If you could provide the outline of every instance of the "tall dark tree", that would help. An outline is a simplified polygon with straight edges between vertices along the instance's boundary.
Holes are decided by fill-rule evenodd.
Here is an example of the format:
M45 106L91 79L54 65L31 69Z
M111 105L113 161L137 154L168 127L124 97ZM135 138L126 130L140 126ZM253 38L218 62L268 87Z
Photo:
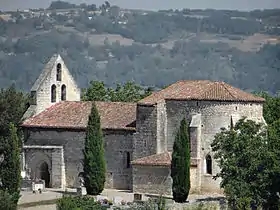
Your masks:
M190 188L190 144L188 128L189 127L187 122L185 118L181 121L180 127L177 132L174 143L173 148L171 167L171 176L173 180L172 190L173 192L173 199L177 202L182 203L186 201L188 197Z
M17 128L20 123L21 119L28 106L27 107L28 97L21 92L19 92L16 90L14 85L12 85L12 86L6 89L1 89L0 92L0 116L1 114L0 121L0 136L8 136L10 128L9 127L9 123L13 123Z
M104 188L105 180L106 166L104 156L104 149L103 136L101 128L100 117L96 105L93 103L90 116L89 116L87 129L86 130L85 146L84 153L84 174L85 186L89 195L97 195L102 192Z
M0 154L3 161L3 163L1 160L0 167L1 189L11 195L15 204L17 203L20 196L21 175L20 162L20 141L17 134L17 130L15 126L11 123L10 126L10 132L8 137L0 137Z

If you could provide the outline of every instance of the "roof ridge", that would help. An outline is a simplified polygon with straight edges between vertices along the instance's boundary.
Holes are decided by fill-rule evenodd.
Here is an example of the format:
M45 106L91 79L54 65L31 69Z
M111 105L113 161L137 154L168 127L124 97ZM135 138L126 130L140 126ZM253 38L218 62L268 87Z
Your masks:
M225 84L225 82L221 82L222 85L229 94L235 99L236 99L236 95L235 97L228 89ZM233 85L232 88L234 88Z

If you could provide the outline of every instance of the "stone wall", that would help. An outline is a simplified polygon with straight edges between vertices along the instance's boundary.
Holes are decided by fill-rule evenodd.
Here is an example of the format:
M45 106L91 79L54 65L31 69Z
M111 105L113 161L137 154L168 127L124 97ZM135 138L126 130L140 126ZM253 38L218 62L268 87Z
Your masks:
M52 65L47 67L52 68L50 74L49 73L36 91L36 105L35 114L37 114L44 110L52 105L51 100L51 87L53 84L56 85L56 102L62 101L61 100L61 89L62 85L66 85L66 100L69 101L80 101L80 91L76 83L72 77L69 71L64 62L60 56L59 55L57 59ZM56 67L59 62L61 64L62 74L61 81L57 81L56 78Z
M201 114L201 123L200 128L198 126L191 128L192 136L191 148L196 147L199 143L198 151L192 154L192 158L196 154L200 154L200 157L196 157L201 160L198 166L198 176L201 176L201 190L204 191L220 192L219 184L220 180L215 181L211 178L220 170L217 164L212 158L212 174L206 174L206 162L205 157L209 154L213 159L213 155L211 151L211 144L216 133L220 132L221 127L229 128L232 118L232 116L239 119L244 116L248 117L250 119L260 122L264 122L262 115L262 103L215 102L205 101L180 101L166 100L167 124L167 147L168 151L172 151L176 132L183 117L186 117L190 123L195 115ZM200 129L199 132L192 130L194 129ZM199 133L196 140L193 138Z
M115 130L113 131L104 131L105 139L105 153L107 168L107 177L106 188L122 189L126 189L132 190L132 168L130 164L133 154L133 131L119 131Z
M78 174L83 171L83 167L82 163L83 155L82 151L84 147L85 132L81 130L69 130L59 129L55 130L45 129L29 129L25 136L26 140L25 145L38 145L43 146L50 145L63 146L64 150L65 172L66 187L75 187L79 186ZM106 187L120 189L131 189L132 181L132 171L131 167L127 168L127 153L132 157L133 131L110 131L106 130L103 131L104 137L105 159L107 163L107 170ZM52 154L58 157L62 154ZM26 160L27 164L28 160Z
M48 167L48 171L50 176L50 186L56 188L64 188L65 186L65 169L63 156L64 156L63 152L63 147L59 146L40 146L32 145L34 146L28 145L30 146L24 146L25 158L27 164L26 166L31 169L31 179L41 178L41 170L40 168L43 163L46 163Z
M158 154L167 151L166 137L167 133L167 121L166 106L165 101L163 101L157 104L157 152Z
M136 132L134 135L133 148L133 160L155 154L157 154L157 107L155 106L151 106L137 105Z
M134 165L133 168L133 192L135 193L139 193L156 194L171 195L172 193L172 179L170 176L170 169L169 167L149 166L144 166Z

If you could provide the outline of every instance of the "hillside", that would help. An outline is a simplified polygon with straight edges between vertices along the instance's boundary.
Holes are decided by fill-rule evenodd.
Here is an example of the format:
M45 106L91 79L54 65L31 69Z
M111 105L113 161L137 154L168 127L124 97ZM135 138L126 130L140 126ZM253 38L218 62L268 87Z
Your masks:
M60 2L59 4L54 3L46 10L34 10L0 13L0 87L6 87L14 83L22 90L28 91L49 58L55 53L61 53L71 71L81 87L87 87L90 80L103 80L107 86L112 86L117 82L124 82L130 80L145 86L162 87L177 80L186 79L201 79L222 80L240 88L251 91L263 90L275 93L280 89L279 71L280 65L279 23L280 17L278 10L270 10L246 12L214 10L173 10L154 12L127 10L121 9L108 3L100 6L92 5L76 5Z

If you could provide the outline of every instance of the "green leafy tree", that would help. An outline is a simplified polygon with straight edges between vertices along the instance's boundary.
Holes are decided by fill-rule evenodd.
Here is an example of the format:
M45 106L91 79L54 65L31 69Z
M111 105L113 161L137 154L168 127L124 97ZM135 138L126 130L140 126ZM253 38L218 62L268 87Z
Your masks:
M265 92L260 92L255 94L262 97L266 100L263 107L263 114L265 119L268 124L272 124L275 121L279 119L280 119L280 97L279 95L274 97Z
M20 196L21 177L20 160L20 141L17 134L17 130L15 126L11 123L10 126L10 132L8 137L1 137L0 142L0 155L4 155L1 157L4 158L2 163L0 163L0 172L1 186L1 190L5 191L10 195L12 196L14 204L15 203L17 203Z
M96 105L93 103L90 116L89 116L87 129L86 130L85 146L84 153L84 175L85 185L88 194L93 195L97 195L102 192L104 188L105 180L106 166L104 156L104 149L103 136L101 128L100 117Z
M148 87L149 88L144 88L135 84L134 82L127 82L123 85L119 84L117 84L116 88L106 88L104 82L96 81L91 81L90 86L90 87L83 91L83 93L82 100L87 101L102 101L123 102L136 102L148 96L152 93L152 88Z
M13 123L17 128L21 122L21 119L24 113L27 109L28 107L27 103L28 101L28 97L24 94L23 93L16 90L14 85L12 85L12 86L6 89L1 89L0 92L0 111L1 115L0 120L0 136L8 136L9 134L10 130L9 123Z
M221 178L221 185L229 202L230 206L239 209L251 209L252 206L263 207L267 208L269 206L273 209L278 202L277 191L274 189L275 177L279 168L279 160L272 148L280 141L277 139L268 138L267 133L262 124L243 118L244 119L239 120L233 128L229 129L222 128L220 133L216 134L215 138L211 146L215 154L214 158L216 159L221 170L214 178ZM275 131L271 132L275 134Z
M90 87L85 90L84 91L82 98L83 101L108 101L107 90L105 86L104 82L95 81L91 81L90 83Z
M275 121L268 127L268 134L269 142L268 140L269 146L269 151L274 155L275 159L274 163L277 163L274 165L273 174L271 175L272 179L272 185L271 194L274 195L270 198L268 203L274 203L274 201L279 199L276 195L278 193L280 193L280 187L279 189L280 183L280 149L279 151L280 145L280 119L279 119Z
M115 90L111 89L109 89L109 95L110 101L114 101L116 102L120 101L125 102L136 102L146 97L151 94L152 90L153 89L149 88L145 89L137 85L133 82L127 82L122 86L121 84L117 84L117 88L116 86Z
M185 118L181 121L180 127L176 135L175 140L173 147L172 159L171 166L171 176L173 180L172 191L173 189L173 199L177 202L182 203L186 201L188 197L190 188L190 144L188 128L188 124Z

